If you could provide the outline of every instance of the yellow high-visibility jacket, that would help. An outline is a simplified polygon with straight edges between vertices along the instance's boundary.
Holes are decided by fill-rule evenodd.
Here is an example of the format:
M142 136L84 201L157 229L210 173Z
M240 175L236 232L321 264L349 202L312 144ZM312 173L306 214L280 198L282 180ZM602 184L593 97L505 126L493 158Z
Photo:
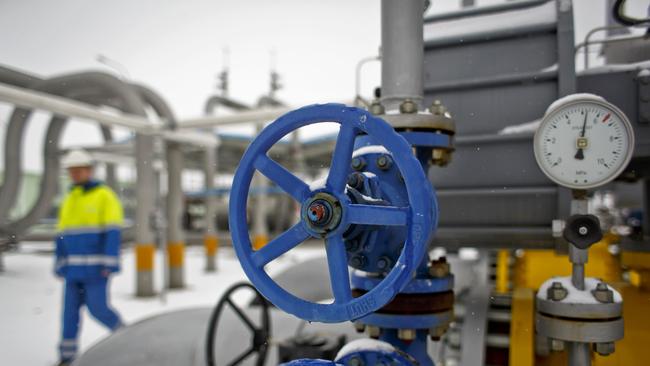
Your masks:
M123 224L123 214L122 207L116 195L108 186L96 181L91 181L81 185L75 185L67 195L60 206L57 229L56 248L56 273L68 279L89 279L101 277L104 270L111 272L119 272L119 253L121 238L121 228Z

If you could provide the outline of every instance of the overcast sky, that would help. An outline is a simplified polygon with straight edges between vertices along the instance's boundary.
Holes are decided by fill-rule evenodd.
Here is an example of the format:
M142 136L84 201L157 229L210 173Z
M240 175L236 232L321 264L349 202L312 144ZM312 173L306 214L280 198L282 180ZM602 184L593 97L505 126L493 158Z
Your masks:
M380 0L362 0L208 1L113 0L109 1L70 0L0 0L0 63L46 77L86 69L96 69L112 72L116 71L97 62L97 55L102 54L120 62L133 80L147 84L160 93L172 106L179 118L201 116L206 98L215 90L216 76L223 66L223 48L229 48L230 96L251 103L268 90L271 50L276 54L275 66L282 77L283 88L278 95L292 106L331 101L351 101L354 96L354 72L356 63L363 57L377 54L380 41ZM581 39L586 31L604 22L605 0L575 0L577 39ZM25 167L30 170L40 170L41 144L45 122L38 119L28 126ZM77 123L68 125L63 145L100 142L95 127ZM370 95L373 87L379 84L379 66L375 64L367 68L364 74L364 95ZM458 9L459 0L434 0L429 13ZM0 111L0 144L4 144L4 132L8 109L3 107ZM630 0L630 11L642 12L650 0ZM499 3L503 0L477 0L479 6Z

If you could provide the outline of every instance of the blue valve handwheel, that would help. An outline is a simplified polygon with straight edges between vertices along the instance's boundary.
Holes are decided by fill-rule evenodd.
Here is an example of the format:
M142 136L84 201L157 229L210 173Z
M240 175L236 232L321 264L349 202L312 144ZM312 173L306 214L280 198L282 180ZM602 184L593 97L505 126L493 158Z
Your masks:
M406 140L397 134L389 124L365 111L340 104L326 104L309 106L289 112L267 126L247 148L235 173L230 197L229 220L234 249L246 274L262 295L284 311L305 320L331 323L358 319L385 306L407 283L426 252L428 240L437 222L437 207L432 188ZM346 186L356 136L364 133L389 151L403 178L407 189L409 206L403 207L352 204L346 193ZM397 262L383 280L375 287L360 297L354 298L351 291L347 256L343 235L350 226L355 225L399 225L407 227L407 237ZM310 186L267 156L267 151L285 136L298 128L321 122L335 122L341 125L336 142L328 177L322 185ZM264 270L264 266L311 237L325 239L326 251L334 302L330 304L314 303L298 298L279 286ZM253 175L256 170L272 181L301 204L302 220L257 251L251 245L246 215L247 200Z

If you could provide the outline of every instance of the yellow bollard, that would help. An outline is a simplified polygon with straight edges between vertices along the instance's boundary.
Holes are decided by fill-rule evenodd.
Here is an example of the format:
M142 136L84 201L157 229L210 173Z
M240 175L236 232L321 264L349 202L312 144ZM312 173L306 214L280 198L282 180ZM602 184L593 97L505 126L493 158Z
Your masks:
M168 261L169 269L169 288L180 288L184 287L184 280L183 276L184 266L184 250L185 246L183 242L170 242L167 246Z

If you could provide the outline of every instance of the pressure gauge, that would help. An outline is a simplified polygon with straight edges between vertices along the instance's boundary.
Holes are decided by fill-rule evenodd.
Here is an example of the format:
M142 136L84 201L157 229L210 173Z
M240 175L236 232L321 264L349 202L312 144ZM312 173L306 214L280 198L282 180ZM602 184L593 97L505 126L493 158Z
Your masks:
M622 111L602 98L591 94L576 94L561 99L551 105L547 111L534 137L534 151L538 165L549 178L560 185L574 189L587 189L601 186L615 179L625 168L631 159L634 147L634 136L631 124Z

